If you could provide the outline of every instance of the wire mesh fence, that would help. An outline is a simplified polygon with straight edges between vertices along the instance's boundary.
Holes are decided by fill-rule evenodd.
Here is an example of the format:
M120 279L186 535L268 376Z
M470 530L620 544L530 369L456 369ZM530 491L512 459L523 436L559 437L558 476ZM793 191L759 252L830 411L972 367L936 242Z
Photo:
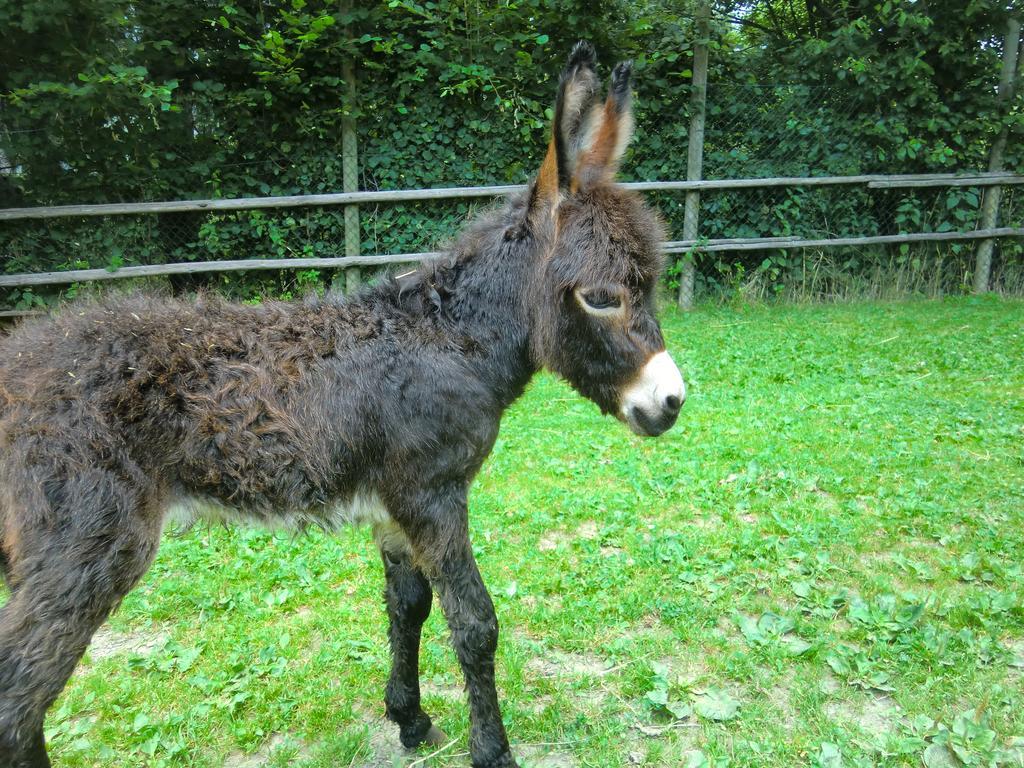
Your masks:
M708 87L704 153L704 175L709 178L848 175L859 173L883 172L887 169L872 162L870 144L857 129L860 106L853 90L795 84L710 83Z
M254 258L281 259L352 256L353 243L346 249L345 209L340 206L185 212L8 221L0 224L2 273L98 268L115 270L124 266ZM708 92L702 175L707 179L840 176L893 171L892 163L870 142L855 91L790 84L711 83ZM340 192L342 137L326 137L315 153L298 151L287 142L248 148L243 135L212 138L198 130L178 142L168 141L157 158L136 157L126 136L119 151L73 157L73 138L54 131L53 140L75 159L64 171L77 181L65 192L37 202L59 204ZM866 185L820 186L789 185L701 192L698 239L755 238L827 239L918 232L967 232L978 228L982 187L870 188ZM878 293L886 275L898 275L896 290L957 291L969 284L971 242L749 250L698 255L701 288L712 291L742 289L757 296L783 292L822 296ZM357 253L400 254L432 251L442 246L476 210L492 202L477 198L363 205L359 210ZM622 175L627 180L685 179L688 124L683 113L640 112L637 136ZM174 277L175 289L213 285L235 296L286 295L344 281L336 271L283 271L247 275ZM359 134L359 189L374 189L396 174L370 130ZM1002 240L995 256L992 285L1011 292L1023 289L1020 240ZM53 289L0 289L0 310L40 307L56 297ZM673 239L682 237L683 192L649 192L649 200L663 212ZM476 142L455 150L462 167L493 168L489 125ZM1024 193L1014 186L1004 189L1000 224L1024 227ZM17 188L24 172L6 151L0 158L0 190ZM0 147L17 145L17 137L0 123ZM472 181L502 184L510 178L477 177ZM878 275L878 286L865 290L864 278ZM514 181L526 182L529 170L524 164ZM948 168L958 172L979 172L981 168ZM130 184L109 181L131 177Z

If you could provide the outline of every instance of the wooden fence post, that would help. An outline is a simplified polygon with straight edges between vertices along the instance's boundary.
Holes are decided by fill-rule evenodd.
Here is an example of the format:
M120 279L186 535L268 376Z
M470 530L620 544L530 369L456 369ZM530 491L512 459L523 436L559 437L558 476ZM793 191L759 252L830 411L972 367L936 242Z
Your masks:
M1003 103L1009 101L1013 96L1017 74L1018 51L1021 45L1021 23L1017 18L1011 18L1008 23L1005 37L1000 81L998 91L998 100ZM989 289L992 257L995 239L986 239L979 242L977 249L973 288L975 294L986 293ZM996 226L1001 195L1001 187L997 185L985 189L979 225L979 229L991 229ZM1002 127L991 148L988 168L990 172L1002 171L1004 154L1008 138L1006 126Z
M699 181L702 177L702 168L706 103L708 56L708 40L710 33L710 2L704 1L698 9L696 17L696 29L697 39L694 46L694 56L692 72L692 87L690 103L691 116L688 140L687 181ZM679 307L684 310L692 309L694 301L695 255L684 255L683 259L678 300ZM699 191L693 190L686 193L685 201L683 235L684 240L696 240L698 231L700 195Z
M342 118L342 171L344 192L355 192L358 188L358 159L355 120L350 114ZM344 211L345 233L345 257L354 257L360 254L361 235L360 230L358 205L345 205ZM347 58L343 65L343 76L346 86L346 109L350 112L354 109L356 98L356 82L351 58ZM347 269L345 273L346 293L353 293L361 283L360 267L354 266Z

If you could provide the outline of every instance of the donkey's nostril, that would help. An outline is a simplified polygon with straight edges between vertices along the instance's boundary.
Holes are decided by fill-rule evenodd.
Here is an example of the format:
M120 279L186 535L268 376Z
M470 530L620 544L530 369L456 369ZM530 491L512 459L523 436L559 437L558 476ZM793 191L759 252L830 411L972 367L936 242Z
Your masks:
M681 409L681 399L675 395L668 395L664 402L665 409L670 411L677 412Z

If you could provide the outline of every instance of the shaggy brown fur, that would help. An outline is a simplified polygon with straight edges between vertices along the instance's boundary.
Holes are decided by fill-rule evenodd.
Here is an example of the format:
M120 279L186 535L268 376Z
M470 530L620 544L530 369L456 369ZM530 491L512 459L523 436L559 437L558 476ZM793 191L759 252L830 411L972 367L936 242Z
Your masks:
M156 551L167 509L184 504L211 516L302 527L371 522L384 559L393 664L384 702L407 747L444 738L420 707L417 661L420 631L437 590L470 691L472 764L480 768L514 767L494 688L494 655L498 629L494 609L474 562L468 535L467 488L496 440L501 415L541 365L560 373L605 411L618 413L621 393L650 357L664 348L650 299L660 265L658 221L636 197L609 184L611 166L582 184L571 176L573 163L553 163L527 193L468 227L446 258L350 299L240 306L207 296L194 301L145 296L66 306L55 318L26 322L0 344L0 568L12 594L0 611L0 768L47 766L42 721L98 627L146 570ZM609 135L579 119L558 143L616 165L621 151L588 148L578 134ZM596 88L572 89L573 77L593 78L593 50L583 44L574 51L561 87L594 99ZM626 302L608 322L581 307L577 289L596 304L621 295ZM645 417L655 435L673 423L681 400L669 397L662 411ZM618 68L611 99L628 93L628 68ZM622 109L598 111L583 103L581 113L616 120ZM538 193L541 184L552 183L550 167L560 170L557 194Z

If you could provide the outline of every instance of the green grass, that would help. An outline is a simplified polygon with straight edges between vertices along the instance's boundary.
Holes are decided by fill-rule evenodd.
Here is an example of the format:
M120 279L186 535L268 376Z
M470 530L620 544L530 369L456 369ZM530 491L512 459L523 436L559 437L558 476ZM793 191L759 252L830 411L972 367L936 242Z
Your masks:
M509 733L526 766L820 766L1021 765L1024 750L1024 302L964 299L935 302L710 309L664 318L665 335L690 387L678 427L660 440L637 439L551 377L541 375L510 413L471 497L473 542L502 624L497 677ZM396 737L380 720L388 664L380 564L367 530L302 537L248 530L205 529L166 538L153 570L128 598L51 713L47 731L60 766L163 765L391 766ZM456 742L423 766L466 766L467 723L459 673L437 608L426 627L422 661L426 708Z

